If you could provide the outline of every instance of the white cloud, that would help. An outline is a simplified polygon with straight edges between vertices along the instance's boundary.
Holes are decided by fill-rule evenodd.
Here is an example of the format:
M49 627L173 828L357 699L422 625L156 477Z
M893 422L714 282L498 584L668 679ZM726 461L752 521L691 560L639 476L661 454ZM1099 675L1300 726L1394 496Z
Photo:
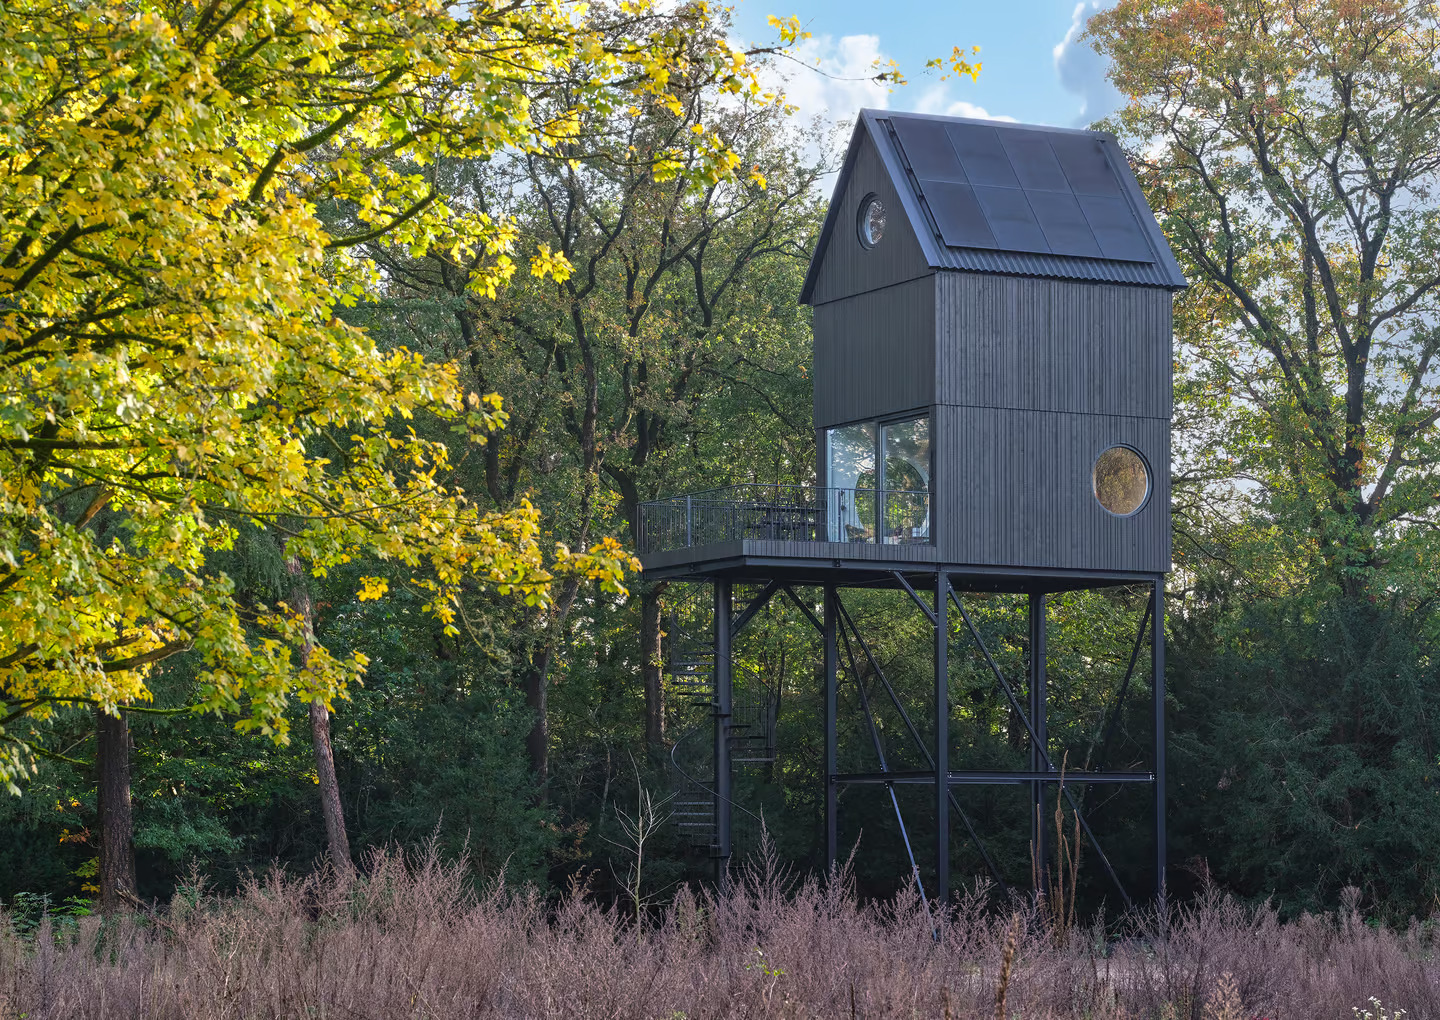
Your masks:
M1073 10L1071 23L1065 37L1053 47L1054 66L1061 84L1067 91L1077 94L1082 100L1075 119L1076 126L1083 126L1107 116L1122 105L1122 97L1106 77L1106 62L1088 43L1078 41L1088 19L1103 7L1098 0L1081 0Z
M881 50L879 37L874 35L849 35L837 40L827 34L803 41L793 49L793 61L776 61L766 73L774 76L803 117L818 117L831 123L852 120L861 108L887 108L890 92L885 84L874 81L877 60L883 65L890 58Z
M783 88L790 102L798 108L803 118L818 117L831 123L852 121L861 108L904 109L913 112L1009 121L1015 118L991 113L979 105L953 98L952 82L934 82L918 77L909 84L892 90L886 83L874 81L874 77L890 60L877 35L849 35L838 39L824 34L805 41L793 49L794 61L778 61L765 72L773 84Z
M1016 118L1006 115L992 114L985 108L965 100L956 100L950 95L949 83L936 83L921 93L918 100L912 107L910 112L1016 123Z
M794 61L781 60L768 65L761 75L769 86L783 89L789 102L797 107L801 120L817 119L824 128L854 121L861 108L886 109L894 107L913 112L983 119L1014 121L1013 117L991 114L986 108L953 97L952 82L936 82L917 77L912 84L893 89L888 84L873 80L880 69L888 66L890 58L875 34L840 36L819 35L804 41L792 49ZM837 150L810 154L823 157L837 168L849 134L838 134L832 138ZM828 193L834 182L833 172L818 182L821 190Z

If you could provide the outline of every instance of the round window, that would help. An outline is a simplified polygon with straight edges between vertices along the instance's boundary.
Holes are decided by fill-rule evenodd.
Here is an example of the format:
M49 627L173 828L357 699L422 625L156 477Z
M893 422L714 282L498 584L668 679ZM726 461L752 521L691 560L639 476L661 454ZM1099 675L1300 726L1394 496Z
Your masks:
M861 202L858 225L859 236L863 246L867 248L875 246L882 238L886 223L886 214L883 204L876 195L869 195Z
M1104 451L1096 461L1093 470L1093 486L1095 497L1104 509L1118 516L1128 516L1137 512L1145 503L1150 491L1150 481L1148 467L1139 453L1128 446L1114 446Z

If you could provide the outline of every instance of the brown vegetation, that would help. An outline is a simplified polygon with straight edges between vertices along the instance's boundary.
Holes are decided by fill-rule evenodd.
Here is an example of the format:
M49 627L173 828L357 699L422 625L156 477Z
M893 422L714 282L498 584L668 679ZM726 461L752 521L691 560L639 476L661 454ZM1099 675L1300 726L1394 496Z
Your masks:
M139 1017L184 1020L275 1017L400 1018L794 1018L991 1017L1003 968L1005 1015L1024 1018L1350 1018L1373 997L1415 1020L1440 1016L1440 970L1433 961L1434 939L1420 926L1403 933L1367 927L1355 913L1283 923L1270 910L1251 910L1217 896L1173 914L1163 940L1153 919L1136 921L1119 941L1097 929L1057 945L1034 910L995 912L971 896L942 918L937 942L921 904L913 898L878 906L858 906L839 882L828 888L759 871L746 876L726 898L685 891L637 937L633 919L576 894L557 905L501 886L473 895L463 869L435 860L372 859L367 877L336 881L274 877L251 883L236 897L177 898L163 915L107 921L87 916L68 928L48 920L24 935L0 922L0 1017L26 1016L32 1020Z

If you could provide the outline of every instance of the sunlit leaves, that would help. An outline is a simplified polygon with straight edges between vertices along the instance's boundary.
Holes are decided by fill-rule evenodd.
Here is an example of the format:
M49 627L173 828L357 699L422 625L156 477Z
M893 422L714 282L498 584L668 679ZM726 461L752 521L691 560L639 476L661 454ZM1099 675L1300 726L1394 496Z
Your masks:
M190 650L203 662L201 707L236 714L242 727L283 738L291 699L334 699L364 671L363 657L335 658L319 647L299 672L297 618L286 607L241 604L229 579L207 568L207 551L230 547L241 528L270 528L317 575L364 555L391 564L389 581L368 577L358 597L383 598L397 579L424 597L427 610L452 629L458 592L473 585L542 605L557 573L577 574L616 594L632 561L612 543L580 552L546 548L531 506L491 513L453 485L452 445L482 444L505 420L498 396L467 396L453 370L402 349L385 349L332 313L385 285L373 264L355 253L378 238L418 255L438 247L472 262L471 291L494 296L523 260L532 275L565 280L571 265L555 251L518 252L515 226L478 210L453 208L436 188L436 160L546 150L575 140L583 109L672 108L697 74L749 94L758 86L745 55L726 42L703 3L659 13L648 2L590 6L553 0L533 4L283 0L73 5L30 0L6 6L0 45L0 733L0 782L21 774L27 718L77 700L109 708L147 698L146 672L168 655ZM732 174L738 158L704 125L693 158L699 181ZM408 423L419 415L447 420L457 441L448 446ZM550 115L532 119L537 98Z

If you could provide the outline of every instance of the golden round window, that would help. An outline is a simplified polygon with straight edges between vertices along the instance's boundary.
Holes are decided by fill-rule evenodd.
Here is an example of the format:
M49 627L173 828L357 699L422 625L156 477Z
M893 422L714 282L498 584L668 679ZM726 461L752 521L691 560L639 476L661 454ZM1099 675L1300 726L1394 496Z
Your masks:
M1096 461L1093 470L1093 486L1095 497L1104 509L1118 516L1129 516L1141 509L1149 495L1151 484L1147 465L1139 453L1128 446L1115 446L1104 451Z

